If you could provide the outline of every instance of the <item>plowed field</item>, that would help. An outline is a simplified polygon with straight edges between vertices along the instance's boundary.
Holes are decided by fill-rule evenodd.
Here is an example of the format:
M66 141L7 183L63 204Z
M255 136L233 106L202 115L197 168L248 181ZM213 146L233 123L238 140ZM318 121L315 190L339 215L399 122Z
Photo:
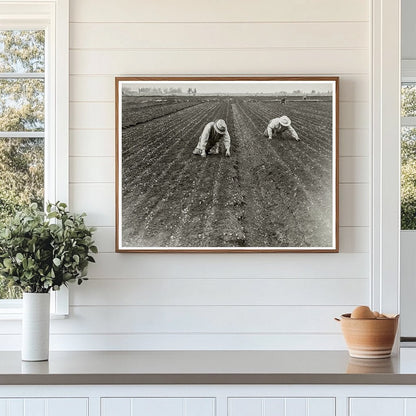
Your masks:
M319 101L293 101L284 105L274 100L249 97L194 97L187 99L149 104L132 100L123 110L122 151L122 231L124 247L327 247L332 245L332 133L331 102ZM192 154L205 123L222 117L226 121L231 138L231 158L225 158L223 148L219 155L209 155L205 159ZM283 115L289 115L301 141L279 136L270 141L262 135L270 119Z

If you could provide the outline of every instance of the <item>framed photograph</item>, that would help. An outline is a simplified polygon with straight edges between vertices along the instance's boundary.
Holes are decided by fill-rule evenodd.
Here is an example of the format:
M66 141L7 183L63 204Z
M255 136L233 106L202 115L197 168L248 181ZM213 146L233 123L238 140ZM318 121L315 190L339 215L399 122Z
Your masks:
M338 252L338 77L116 77L116 252Z

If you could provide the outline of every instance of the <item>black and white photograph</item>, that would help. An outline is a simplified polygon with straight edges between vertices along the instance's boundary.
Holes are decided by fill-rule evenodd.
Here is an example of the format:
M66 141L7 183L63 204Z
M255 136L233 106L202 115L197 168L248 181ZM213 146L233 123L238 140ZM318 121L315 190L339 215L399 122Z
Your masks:
M338 77L254 78L150 78L116 78L116 126L117 136L116 247L119 252L176 251L241 251L338 252L337 212L338 176Z

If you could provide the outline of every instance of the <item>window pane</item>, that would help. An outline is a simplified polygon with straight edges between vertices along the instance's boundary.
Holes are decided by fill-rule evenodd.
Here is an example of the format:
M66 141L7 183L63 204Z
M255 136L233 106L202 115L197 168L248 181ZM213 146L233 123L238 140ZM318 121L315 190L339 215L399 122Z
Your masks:
M35 72L44 72L45 68L45 30L38 31L20 30L0 30L0 72L16 72L20 73Z
M43 206L44 183L44 138L0 138L0 222L11 215L15 210L34 202L38 203L40 207Z
M402 165L401 170L401 230L416 230L416 127L403 127L401 137L401 161Z
M401 112L402 117L409 117L416 116L416 83L402 83L401 94L402 94L401 105Z
M0 79L0 131L44 131L44 80L36 79Z

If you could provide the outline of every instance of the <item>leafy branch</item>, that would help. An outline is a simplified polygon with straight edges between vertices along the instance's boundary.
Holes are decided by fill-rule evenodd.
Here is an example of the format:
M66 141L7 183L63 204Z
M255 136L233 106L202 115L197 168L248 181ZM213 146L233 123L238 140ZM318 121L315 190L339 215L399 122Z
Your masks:
M0 275L9 287L18 286L25 292L36 293L48 293L51 289L58 290L61 286L76 281L79 285L86 279L88 264L95 261L92 255L98 251L94 243L92 236L95 229L86 226L84 221L85 213L80 215L69 213L66 204L59 202L55 204L48 203L45 213L38 210L37 204L32 204L16 214L0 226Z

